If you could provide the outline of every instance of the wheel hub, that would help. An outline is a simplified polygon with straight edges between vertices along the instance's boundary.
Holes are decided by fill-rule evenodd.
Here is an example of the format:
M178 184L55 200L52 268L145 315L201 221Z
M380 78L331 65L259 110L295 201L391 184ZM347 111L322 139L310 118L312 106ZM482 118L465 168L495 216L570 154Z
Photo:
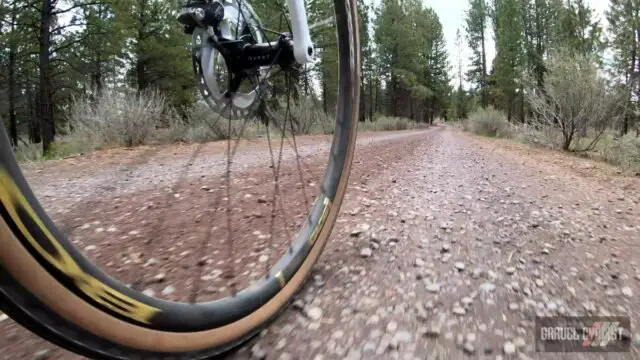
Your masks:
M294 64L293 43L290 34L281 34L277 41L268 42L265 38L261 23L246 0L228 0L223 3L219 1L196 0L189 3L183 10L178 19L185 27L185 32L192 34L192 61L200 92L207 103L214 111L227 118L236 119L248 117L259 103L261 85L275 64L284 70Z

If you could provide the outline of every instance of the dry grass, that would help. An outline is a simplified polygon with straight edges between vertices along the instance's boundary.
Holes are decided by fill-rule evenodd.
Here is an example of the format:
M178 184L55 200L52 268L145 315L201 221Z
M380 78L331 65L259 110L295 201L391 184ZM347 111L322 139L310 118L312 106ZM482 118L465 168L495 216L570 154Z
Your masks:
M16 159L21 163L27 163L37 161L42 159L42 143L33 144L29 144L19 143L15 153Z
M67 127L58 135L46 157L42 157L41 144L25 145L19 147L16 156L20 162L26 162L85 153L104 148L117 147L129 147L150 144L161 144L181 142L196 143L242 137L248 139L267 136L267 130L274 136L280 136L285 125L285 136L290 136L292 131L296 134L333 134L335 130L335 120L332 115L324 113L318 105L310 99L302 99L295 105L291 105L289 114L285 116L285 108L269 112L269 130L260 119L237 120L229 121L215 113L203 102L197 103L182 116L169 105L161 94L151 91L140 93L130 89L106 90L97 100L91 101L85 98L76 100L67 113ZM427 126L416 123L404 118L378 116L374 122L361 122L358 127L362 131L389 131L419 128Z
M245 138L254 138L266 135L266 127L256 119L240 120L234 120L230 121L211 111L209 107L203 103L198 103L187 111L186 118L180 118L176 117L172 118L168 126L158 131L155 138L158 143L173 143L178 142L197 143L210 141L232 139L240 137Z
M563 142L563 133L558 129L551 126L534 126L527 124L521 124L515 127L515 139L520 142L554 149L561 149Z
M469 119L462 122L462 126L465 131L488 137L499 137L511 139L526 144L557 150L564 150L565 136L558 127L549 125L545 126L538 123L534 125L525 124L513 125L508 123L504 115L492 109L478 111L472 114ZM616 137L612 130L605 131L588 129L587 135L578 138L572 142L569 150L576 154L589 157L609 163L626 172L640 173L640 139L631 133L622 137ZM593 143L595 147L590 151L581 150L591 148Z
M406 118L382 116L375 117L375 121L367 121L359 123L359 130L364 131L398 131L403 130L424 128L428 126L427 124L423 123L417 123Z
M83 149L89 151L105 146L134 146L149 143L153 138L156 129L177 117L176 113L168 104L162 95L153 91L144 92L139 94L133 90L106 90L97 101L91 102L86 99L77 99L72 105L68 115L69 134L63 141L70 144L72 148Z

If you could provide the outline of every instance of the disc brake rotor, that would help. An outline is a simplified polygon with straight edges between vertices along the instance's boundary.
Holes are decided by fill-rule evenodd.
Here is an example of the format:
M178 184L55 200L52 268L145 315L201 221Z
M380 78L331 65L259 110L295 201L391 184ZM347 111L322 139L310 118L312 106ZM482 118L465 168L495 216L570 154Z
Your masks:
M260 102L260 90L257 85L267 74L268 68L258 69L252 82L247 79L243 80L243 85L231 96L226 95L229 73L225 60L218 50L207 40L213 32L213 28L204 29L196 26L192 36L192 60L199 90L207 104L216 112L224 117L232 119L240 119L247 118ZM229 0L224 2L224 18L219 25L219 30L224 38L236 40L243 36L249 36L252 42L258 44L266 41L260 29L261 23L249 4L244 0L240 1L242 13L239 13L239 4L237 0Z

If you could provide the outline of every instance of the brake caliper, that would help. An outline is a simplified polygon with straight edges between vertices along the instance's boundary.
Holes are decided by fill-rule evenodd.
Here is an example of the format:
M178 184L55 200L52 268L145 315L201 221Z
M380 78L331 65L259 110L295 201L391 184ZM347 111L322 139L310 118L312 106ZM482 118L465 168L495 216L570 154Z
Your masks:
M194 0L190 0L178 16L178 21L183 24L185 33L192 34L196 26L206 28L210 25L217 32L218 24L224 19L224 6L220 1Z

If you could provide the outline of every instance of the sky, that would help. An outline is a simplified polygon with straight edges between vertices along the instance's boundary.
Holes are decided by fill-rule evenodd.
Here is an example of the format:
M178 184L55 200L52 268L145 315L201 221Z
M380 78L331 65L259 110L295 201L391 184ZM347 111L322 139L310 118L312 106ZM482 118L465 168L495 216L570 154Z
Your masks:
M423 4L434 9L438 15L443 26L444 34L447 44L450 62L453 66L457 66L457 50L455 44L455 38L457 29L461 29L461 33L463 37L463 72L466 72L466 67L469 62L468 60L471 54L470 49L466 46L466 42L464 30L464 20L465 12L468 8L469 0L423 0ZM609 0L587 0L587 2L595 11L602 24L606 26L606 21L604 14L609 5ZM487 56L487 62L490 66L495 55L495 47L493 43L493 35L490 34L486 48ZM453 78L457 77L457 70L452 69L451 74ZM378 4L380 0L373 0L374 4Z

